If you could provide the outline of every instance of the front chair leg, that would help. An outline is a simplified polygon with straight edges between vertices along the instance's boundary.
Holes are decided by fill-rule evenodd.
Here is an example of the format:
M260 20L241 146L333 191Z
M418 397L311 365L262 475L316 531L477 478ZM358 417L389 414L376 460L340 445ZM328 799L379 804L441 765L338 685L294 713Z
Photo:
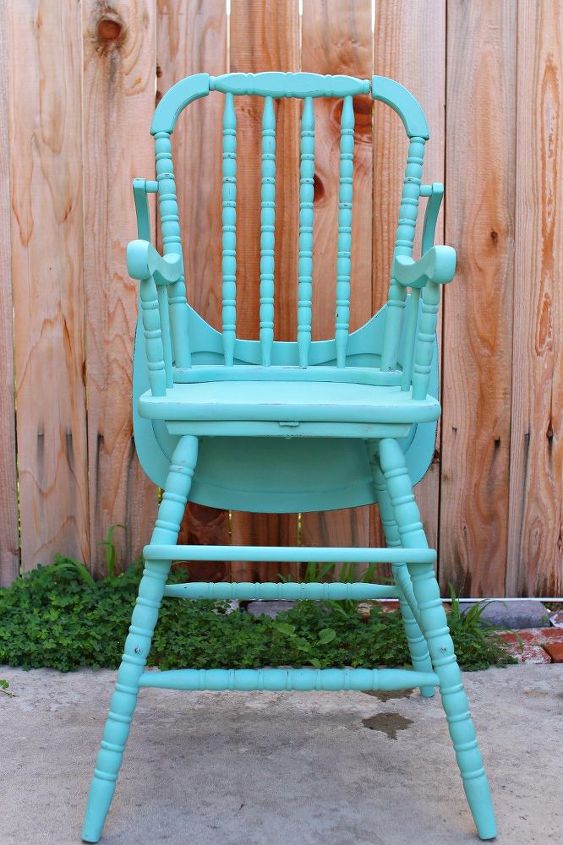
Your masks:
M89 794L82 835L83 842L94 843L99 841L105 820L111 804L139 691L139 679L146 665L170 567L171 561L148 561L145 565L120 666ZM174 452L157 518L151 540L151 544L176 544L187 501L197 459L198 443L197 437L185 436L179 442Z
M392 564L392 570L398 594L399 604L413 668L418 671L425 672L433 672L427 644L400 583L406 583L412 595L412 586L406 564ZM374 450L370 458L377 502L387 547L401 547L401 542L398 526L394 516L390 499L387 491L385 478L381 470L378 457ZM420 692L423 697L432 697L434 693L434 687L421 687Z
M439 677L442 702L468 802L480 837L485 840L496 838L496 827L491 795L466 696L434 570L433 564L409 564L414 594L419 608L422 628L427 641L434 671ZM403 453L397 442L390 439L381 440L379 452L381 464L394 513L399 529L401 545L407 548L427 548L428 544L414 496Z

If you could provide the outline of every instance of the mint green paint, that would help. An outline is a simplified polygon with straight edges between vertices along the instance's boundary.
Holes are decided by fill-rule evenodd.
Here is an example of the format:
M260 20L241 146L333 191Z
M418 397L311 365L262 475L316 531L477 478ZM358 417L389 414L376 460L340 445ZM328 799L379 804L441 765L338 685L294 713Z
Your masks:
M260 261L260 337L262 365L268 369L271 362L271 354L274 336L274 281L275 259L275 191L276 169L275 157L276 147L275 133L276 129L273 101L272 96L265 96L264 103L262 130L262 167L261 212Z
M354 121L353 98L348 94L343 101L341 124L339 200L338 207L338 231L336 277L336 297L335 338L337 366L344 369L346 363L350 309L350 286L352 239L353 170L354 150Z
M236 139L236 117L232 93L225 96L225 104L223 116L223 158L222 181L222 311L223 346L224 364L228 367L232 367L236 334Z
M473 724L444 609L432 564L409 565L414 595L419 611L422 630L425 636L433 668L438 677L440 694L466 795L480 838L491 839L496 836L496 827L490 792ZM379 458L395 520L398 526L401 545L406 551L423 549L428 545L402 451L395 440L385 439L379 444Z
M337 563L343 561L356 564L375 563L436 563L436 551L428 548L390 548L320 547L258 546L214 545L210 546L196 545L168 546L170 545L155 544L152 540L150 545L144 547L143 556L145 560L160 560L173 556L174 560L229 561L262 561L281 562L286 561L329 562Z
M330 76L311 73L263 72L255 74L233 73L210 78L210 89L227 94L269 96L277 98L284 97L306 98L319 97L343 97L370 93L370 82L345 75Z
M394 260L398 256L411 257L417 218L424 150L424 137L411 137L408 149L407 163L405 171L394 251ZM392 266L387 304L388 312L384 329L383 348L381 365L384 370L396 369L400 352L399 347L406 297L406 286L401 284L395 275L395 260Z
M298 317L297 340L299 355L299 365L306 368L309 364L309 352L311 341L313 258L314 192L314 177L315 161L314 157L315 139L315 125L313 101L311 96L307 96L304 101L301 123L299 216L298 298Z
M171 563L171 561L146 561L145 568L124 649L123 659L119 669L90 790L82 834L82 841L96 843L100 838L104 822L112 800L135 707L141 679L146 663ZM151 542L175 544L187 501L194 469L197 459L197 439L187 437L181 439L175 449Z
M409 138L417 136L427 140L429 136L428 125L423 111L419 103L409 91L399 83L389 78L380 76L372 76L371 92L373 99L381 101L387 104L398 114L402 121Z
M368 504L373 501L372 474L364 441L359 439L337 439L261 438L245 448L238 437L203 437L191 494L193 500L213 507L272 512L319 510ZM342 382L352 373L356 383L400 384L400 373L381 372L379 367L385 308L360 329L349 336L348 360L353 365L341 370L336 367L334 340L313 342L310 349L311 366L304 371L299 368L295 343L274 343L272 353L279 380L287 380L293 371L296 379L331 380L333 374ZM190 334L193 352L193 367L175 372L175 380L193 379L191 373L202 367L202 381L218 381L217 370L243 380L251 379L249 369L259 381L272 371L260 365L260 343L236 339L237 367L227 368L218 363L222 358L222 336L190 309ZM169 434L163 421L140 418L136 398L133 404L135 443L142 465L155 484L164 487L169 463L177 437ZM415 483L423 477L434 453L435 422L408 426L401 444L405 451L411 477ZM136 335L133 375L133 397L140 397L149 387L142 329ZM438 395L437 349L434 345L429 395ZM292 367L283 366L280 361L289 357ZM307 488L302 485L302 477L308 478ZM203 430L210 434L202 422Z
M141 676L140 686L185 690L232 690L243 691L254 690L287 691L291 690L304 691L322 690L326 691L353 690L357 691L374 690L391 691L436 683L438 679L434 673L423 673L402 669L302 669L257 669L171 670L145 673Z
M139 281L140 316L136 334L133 381L135 445L143 468L165 490L150 543L144 548L145 566L90 791L83 833L84 842L98 842L111 802L140 688L263 690L391 690L419 686L424 697L439 689L469 805L481 839L496 836L491 798L434 571L436 553L428 545L412 489L432 460L436 422L439 417L436 324L441 285L450 281L455 271L455 250L433 244L443 185L421 185L424 146L429 134L421 108L409 92L391 79L275 73L198 75L179 81L159 102L152 124L156 155L156 180L133 181L139 237L128 246L128 272ZM414 669L288 669L144 671L162 598L262 598L355 599L398 596ZM369 93L398 112L409 140L387 305L358 330L349 334L354 136L353 96ZM225 99L223 120L222 255L223 327L217 333L187 303L183 271L181 234L170 137L182 109L211 92ZM380 507L387 548L308 548L175 545L187 499L218 507L276 513L350 507L376 501ZM235 95L252 94L265 98L262 123L259 341L236 337L236 126ZM342 97L337 237L335 338L312 342L314 169L314 97ZM274 332L274 271L276 129L274 99L291 96L302 98L297 338L278 342ZM172 560L390 562L395 584L166 584ZM164 255L153 248L146 193L157 192ZM420 260L412 256L420 196L427 199Z
M265 600L285 600L289 601L310 600L322 601L339 600L366 601L381 598L393 598L397 596L397 587L363 583L319 582L299 583L295 582L279 583L266 583L238 582L229 583L190 582L183 584L170 584L165 587L165 596L188 599L229 600L239 599L244 601Z
M172 156L170 132L160 131L155 133L155 152L158 193L163 249L165 255L182 256L182 247L177 198ZM183 274L171 284L168 296L170 311L170 326L171 338L164 341L173 349L175 363L179 366L189 366L191 362L189 343L187 303L184 279Z
M406 559L391 564L398 594L405 633L407 639L413 667L418 671L426 672L433 671L426 642L420 627L421 619L414 595ZM387 490L385 479L381 470L377 450L373 449L370 456L373 472L374 484L380 516L386 543L389 548L396 549L401 547L401 543L398 526ZM421 694L425 697L431 697L434 692L434 687L421 687Z

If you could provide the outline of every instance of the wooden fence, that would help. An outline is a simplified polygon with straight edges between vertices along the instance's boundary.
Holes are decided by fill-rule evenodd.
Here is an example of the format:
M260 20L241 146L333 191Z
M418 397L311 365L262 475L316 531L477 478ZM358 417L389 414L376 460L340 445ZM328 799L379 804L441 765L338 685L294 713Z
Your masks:
M137 290L125 271L124 246L135 234L131 178L153 176L152 146L148 128L156 97L186 74L276 69L391 76L412 89L426 110L432 135L424 179L445 181L447 201L439 235L459 250L459 273L445 296L441 331L443 415L434 462L419 491L431 538L439 547L441 585L451 582L466 595L551 595L563 592L562 550L561 327L563 252L563 6L560 0L391 0L366 0L303 0L301 15L298 0L231 0L229 15L222 0L8 0L0 5L0 115L2 184L0 234L3 288L0 303L0 354L5 370L0 386L0 574L2 583L60 552L100 566L102 541L110 524L125 524L114 532L122 562L132 559L148 539L157 496L136 462L131 431L131 354ZM387 283L404 151L398 119L382 105L356 100L357 171L352 319L356 327L382 303ZM192 105L175 138L182 213L189 253L186 257L190 301L214 324L218 322L220 160L216 105L211 100ZM327 544L376 542L380 533L373 509L286 516L230 515L192 505L183 531L192 541ZM321 337L333 311L325 285L334 262L338 131L331 101L319 105L316 185L315 334ZM257 292L259 187L255 175L258 114L248 100L239 119L241 149L240 194L247 198L239 229L240 326L252 335ZM289 280L277 305L285 337L294 329L295 304L292 280L296 274L297 111L288 103L279 129L280 221L277 234L279 274ZM261 577L265 568L231 564L233 577Z

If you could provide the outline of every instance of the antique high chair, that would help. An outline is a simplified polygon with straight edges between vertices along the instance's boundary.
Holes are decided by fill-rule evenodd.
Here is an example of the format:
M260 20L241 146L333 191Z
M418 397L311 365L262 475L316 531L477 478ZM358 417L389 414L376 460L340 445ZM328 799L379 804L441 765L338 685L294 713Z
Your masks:
M144 548L145 567L91 785L83 832L84 842L98 842L111 802L140 687L188 690L391 690L419 687L425 697L439 689L467 799L481 839L495 838L495 822L490 793L434 571L436 553L429 548L412 488L429 466L440 407L437 398L436 324L441 284L451 281L456 267L453 248L432 245L443 186L420 184L427 125L419 104L405 88L390 79L273 72L256 74L192 75L175 84L158 104L151 127L156 149L156 181L134 180L139 239L128 244L128 270L140 283L141 329L137 331L134 367L135 445L145 471L164 491L150 544ZM225 599L369 599L398 596L414 668L381 669L371 668L144 671L163 597ZM354 96L363 94L384 102L399 114L409 141L387 305L358 330L349 334L354 142ZM222 333L212 328L186 301L180 228L170 139L180 112L194 99L224 95L222 189ZM261 512L317 511L378 502L388 548L300 548L175 545L188 498L211 506ZM314 99L320 97L342 98L334 339L311 340L315 145ZM235 98L240 94L263 97L262 129L259 341L237 337L236 288L237 141ZM301 98L297 337L291 343L274 339L274 259L276 144L276 98ZM395 586L358 583L194 583L166 585L172 559L391 563ZM159 255L150 242L147 193L158 193L164 256ZM420 196L427 199L420 260L411 258Z

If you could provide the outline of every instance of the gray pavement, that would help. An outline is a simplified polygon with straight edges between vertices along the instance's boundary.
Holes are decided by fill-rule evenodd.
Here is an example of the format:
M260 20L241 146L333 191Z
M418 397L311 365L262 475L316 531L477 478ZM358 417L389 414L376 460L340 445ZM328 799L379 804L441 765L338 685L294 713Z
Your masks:
M146 689L141 694L116 795L102 841L108 845L204 845L208 843L266 845L454 845L476 841L438 699L422 700L417 692L397 694L331 693L187 693ZM0 845L67 845L80 842L81 819L91 771L114 678L112 671L63 674L48 670L23 671L0 666L0 678L7 678L16 697L0 696ZM518 665L464 675L492 784L503 845L561 842L563 835L563 665Z

